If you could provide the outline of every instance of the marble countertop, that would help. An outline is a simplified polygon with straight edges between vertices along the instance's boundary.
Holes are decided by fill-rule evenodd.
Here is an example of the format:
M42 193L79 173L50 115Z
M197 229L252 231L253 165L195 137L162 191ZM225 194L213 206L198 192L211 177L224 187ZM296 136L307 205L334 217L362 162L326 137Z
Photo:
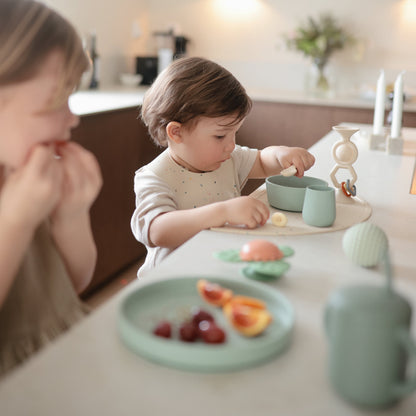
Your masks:
M252 88L248 88L247 91L250 96L253 100L275 102L312 105L324 106L345 107L367 109L374 109L374 99L364 98L355 93L356 94L331 95L327 97L313 96L300 91L284 91L268 90ZM403 110L409 112L416 112L416 101L412 96L404 105Z
M84 90L78 91L71 95L69 99L69 105L72 112L77 115L81 116L133 107L138 107L142 104L145 92L147 91L148 87L140 87L134 88L118 86L108 87L95 90Z
M147 86L140 86L136 88L131 88L119 86L110 86L95 90L85 90L79 91L71 95L69 102L70 107L74 114L81 115L79 116L133 107L139 107L143 101L144 95L148 88ZM304 92L288 91L267 90L252 88L247 88L247 92L252 99L256 101L260 101L325 106L358 108L367 109L374 109L374 100L362 98L357 95L348 95L328 97L317 97L305 94ZM416 112L416 101L410 100L404 106L404 111L409 112Z
M177 370L153 363L132 352L122 344L116 329L120 305L125 296L149 283L178 276L222 276L238 280L245 279L240 272L241 265L223 262L213 257L213 251L240 248L247 240L247 236L206 230L198 234L176 250L142 280L133 282L76 326L38 354L0 383L0 402L3 415L55 415L66 416L95 414L103 416L142 414L156 416L170 414L209 416L214 414L247 416L257 414L264 416L286 415L299 416L331 415L344 416L414 416L416 405L416 393L408 397L399 405L385 411L372 411L355 408L335 394L328 379L328 346L323 324L323 313L329 294L340 287L353 284L381 285L384 280L380 268L364 268L352 263L345 255L342 248L343 230L309 235L266 237L273 242L295 248L295 255L289 259L290 268L280 280L264 283L286 296L294 306L296 317L293 341L289 349L280 356L264 365L236 372L212 373L196 373ZM406 296L416 311L416 265L414 258L416 247L416 196L409 194L411 178L415 162L415 152L408 149L416 142L416 129L402 129L407 151L402 155L390 155L382 151L368 150L367 135L354 135L359 154L354 166L358 176L357 195L369 203L373 211L369 221L381 227L388 236L393 268L395 289ZM335 132L331 132L310 149L317 161L308 174L328 180L334 162L330 155L332 146L339 138ZM416 323L412 322L412 335L416 335ZM371 126L361 126L362 130L371 131Z

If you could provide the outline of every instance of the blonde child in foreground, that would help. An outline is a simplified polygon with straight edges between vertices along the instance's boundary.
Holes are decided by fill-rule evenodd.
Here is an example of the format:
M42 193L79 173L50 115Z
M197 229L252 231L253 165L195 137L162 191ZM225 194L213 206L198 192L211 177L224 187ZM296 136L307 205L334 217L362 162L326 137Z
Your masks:
M101 175L94 156L75 143L69 143L71 129L78 124L78 118L71 113L68 107L68 98L88 64L80 39L71 25L60 16L42 4L31 0L0 0L0 376L9 371L85 315L86 310L77 295L90 283L96 260L96 249L90 226L89 209L101 186Z
M176 61L160 74L144 98L142 109L142 117L154 142L168 148L152 162L136 171L134 185L136 197L136 208L132 217L131 226L136 239L146 245L148 253L144 264L137 274L141 276L161 261L166 255L203 229L222 226L226 223L254 228L265 223L269 216L269 209L265 204L249 196L241 196L241 190L249 178L263 178L276 174L293 164L297 169L297 176L302 176L314 163L314 158L307 150L297 147L271 146L261 150L252 149L236 145L236 135L251 107L251 102L244 89L231 73L215 63L201 58L184 58Z

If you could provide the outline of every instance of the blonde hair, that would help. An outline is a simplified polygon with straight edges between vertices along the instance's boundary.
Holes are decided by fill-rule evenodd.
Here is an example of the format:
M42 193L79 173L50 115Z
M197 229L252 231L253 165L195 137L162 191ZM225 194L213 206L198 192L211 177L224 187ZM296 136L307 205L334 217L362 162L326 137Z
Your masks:
M33 77L41 64L50 53L57 50L61 52L64 60L63 73L54 98L52 105L58 105L65 100L77 85L82 74L89 67L89 61L83 49L81 40L73 26L64 18L44 4L34 0L0 0L0 86L24 81Z
M157 145L167 146L166 126L170 121L177 121L190 128L197 121L198 117L219 117L235 115L235 124L239 123L249 112L251 108L251 101L245 90L236 78L227 70L221 66L204 58L194 57L190 58L183 58L175 61L159 75L144 97L141 113L142 119L149 130L150 135Z

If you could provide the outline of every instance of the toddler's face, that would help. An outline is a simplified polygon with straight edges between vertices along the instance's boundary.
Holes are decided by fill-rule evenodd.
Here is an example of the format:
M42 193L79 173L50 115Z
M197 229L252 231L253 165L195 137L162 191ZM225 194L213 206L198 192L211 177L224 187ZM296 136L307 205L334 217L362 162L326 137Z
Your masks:
M63 65L63 59L61 53L57 51L51 53L41 66L35 76L26 81L0 87L0 163L12 168L16 168L24 164L30 151L38 144L52 144L57 141L69 141L71 129L77 125L79 121L78 117L72 114L69 109L67 100L59 108L47 109L53 99L62 73Z
M170 150L173 158L179 163L184 166L189 170L195 172L202 172L213 171L219 168L221 164L231 157L231 154L235 147L235 142L236 134L244 120L234 125L236 118L234 114L230 116L220 117L216 118L200 117L192 129L182 126L181 131L181 143L170 146Z

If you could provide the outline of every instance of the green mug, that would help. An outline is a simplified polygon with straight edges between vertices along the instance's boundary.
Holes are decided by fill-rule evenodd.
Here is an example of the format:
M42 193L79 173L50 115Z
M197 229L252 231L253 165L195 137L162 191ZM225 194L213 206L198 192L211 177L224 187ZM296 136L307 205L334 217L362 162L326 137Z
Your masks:
M400 399L416 390L416 374L405 376L409 361L416 361L416 346L410 335L410 327L412 311L408 302L395 292L384 287L360 286L351 286L336 291L330 297L325 310L324 322L329 344L329 373L331 384L340 396L356 405L373 408L386 407L393 405Z
M335 220L336 214L336 210L335 191L333 187L318 185L306 186L304 201L302 211L302 216L305 223L312 226L321 227L328 227L332 225Z

